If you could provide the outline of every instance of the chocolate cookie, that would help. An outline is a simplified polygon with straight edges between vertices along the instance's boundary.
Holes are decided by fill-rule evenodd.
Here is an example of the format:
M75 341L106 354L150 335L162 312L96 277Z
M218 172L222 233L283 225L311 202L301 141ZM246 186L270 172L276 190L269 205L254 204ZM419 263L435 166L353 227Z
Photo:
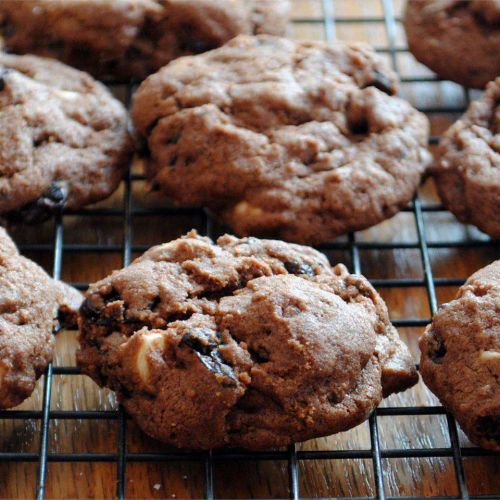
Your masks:
M235 446L256 449L274 447L346 430L365 420L385 395L411 387L418 379L408 351L390 322L384 302L364 277L349 274L343 265L330 266L325 256L310 248L277 241L222 236L216 244L193 231L180 239L152 248L129 266L90 286L80 312L80 347L77 358L82 369L100 385L112 388L128 411L148 434L176 447L207 449L212 447Z
M500 238L500 77L489 84L481 99L472 103L466 113L442 136L435 165L433 171L440 196L444 204L461 222L474 224L494 238Z
M424 381L449 411L453 413L463 430L473 442L485 448L500 451L500 259L472 275L460 289L455 300L442 306L420 340L420 347L422 352L420 371Z
M69 286L51 279L38 265L19 254L14 244L3 228L0 227L0 410L18 405L32 393L37 379L43 372L52 358L54 339L52 332L58 322L68 327L76 325L76 312L82 300L81 294Z
M443 78L448 79L469 87L482 88L490 81L500 75L500 2L496 0L408 0L404 21L409 47L415 57Z
M219 49L201 55L178 59L147 79L140 87L133 101L133 117L138 132L147 144L147 174L152 183L179 205L205 205L214 211L239 234L279 237L290 241L314 243L324 242L348 231L366 228L392 216L411 200L427 164L428 120L406 102L392 95L396 91L397 77L369 46L361 44L298 42L267 36L252 37L240 36Z
M127 168L131 152L131 143L127 129L127 114L125 109L109 92L105 87L86 74L55 61L34 56L15 56L0 53L0 214L14 216L30 221L42 218L51 212L62 208L75 209L108 197L117 187Z
M0 32L4 38L6 47L16 53L32 53L56 58L99 77L132 78L142 79L179 56L203 52L220 46L237 35L266 33L278 35L285 35L290 5L287 0L64 0L1 0L0 5Z

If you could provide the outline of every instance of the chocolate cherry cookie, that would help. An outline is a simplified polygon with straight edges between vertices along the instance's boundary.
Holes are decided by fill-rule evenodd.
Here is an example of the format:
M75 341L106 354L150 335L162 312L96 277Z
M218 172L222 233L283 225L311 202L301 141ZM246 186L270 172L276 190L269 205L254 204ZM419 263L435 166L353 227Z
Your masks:
M408 0L404 20L404 24L410 50L417 59L442 77L470 87L483 88L490 81L500 75L500 1L493 0Z
M144 81L134 97L133 119L144 146L147 161L146 172L152 184L181 206L205 205L214 211L240 235L273 236L296 242L321 243L352 230L366 228L390 217L409 202L418 186L429 158L426 148L429 130L427 118L396 96L397 77L369 46L361 44L298 42L267 36L240 36L219 49L200 55L178 59Z
M439 144L438 154L433 171L439 194L444 204L461 222L473 224L494 238L500 238L500 77L487 86L486 90L480 99L472 103L466 113L444 133Z
M420 372L424 381L440 400L444 407L453 413L463 430L474 443L485 448L500 451L500 260L499 260L473 274L459 290L455 300L442 306L420 340L421 355Z
M52 280L38 265L21 255L4 229L0 227L0 409L6 409L17 405L32 394L37 379L43 372L52 358L54 341L53 331L57 323L70 327L76 325L76 312L82 300L81 294L74 289L60 282Z
M127 168L132 146L127 127L127 112L105 87L86 74L55 61L34 56L17 56L0 53L0 215L28 221L36 221L61 208L76 209L108 197L117 187Z
M225 446L258 449L277 447L346 430L364 421L385 396L412 386L418 378L408 350L389 320L386 305L364 277L350 274L343 265L331 267L325 256L310 248L278 241L222 236L216 243L193 232L174 241L154 247L127 267L90 286L80 312L80 347L77 357L81 369L98 383L116 391L120 401L146 433L170 445L186 448L205 449Z
M254 34L265 33L284 36L288 23L290 4L289 0L69 0L62 1L48 0L1 0L0 5L0 30L7 49L20 54L29 53L56 58L99 77L143 79L177 57L206 51L218 47L239 34Z

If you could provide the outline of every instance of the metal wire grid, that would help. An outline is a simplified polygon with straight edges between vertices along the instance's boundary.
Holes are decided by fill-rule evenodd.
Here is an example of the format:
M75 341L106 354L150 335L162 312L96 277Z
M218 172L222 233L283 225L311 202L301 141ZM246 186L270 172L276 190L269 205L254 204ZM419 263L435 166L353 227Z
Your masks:
M36 498L45 499L47 468L49 462L115 462L117 467L117 483L116 496L121 500L126 498L126 467L129 462L203 461L205 473L205 498L214 499L213 465L216 461L225 460L247 461L252 460L287 460L288 466L290 499L300 499L298 462L303 460L348 459L372 459L375 483L375 496L361 497L365 499L414 498L420 497L388 497L385 492L383 459L394 458L452 457L458 491L458 496L434 497L439 499L456 498L499 499L500 492L487 495L469 496L462 457L495 455L479 448L460 448L456 421L441 407L387 407L376 410L369 419L371 449L354 450L297 451L294 445L283 451L256 452L234 451L193 452L173 451L162 453L127 453L126 434L127 416L121 407L115 411L51 411L51 394L54 375L72 376L81 373L74 367L48 365L43 387L43 405L41 411L0 411L0 419L41 419L40 444L38 453L20 453L0 452L0 461L38 462ZM393 287L425 286L431 315L437 310L436 286L458 286L464 281L456 278L434 278L429 253L429 248L458 248L496 245L490 241L471 241L459 242L449 241L429 242L426 238L423 213L445 211L440 205L423 204L417 195L410 206L402 210L413 214L419 240L413 243L399 242L358 242L355 234L349 234L348 242L337 242L319 246L320 250L349 250L353 272L362 273L360 250L381 250L418 249L424 272L424 279L375 279L370 281L376 286ZM123 245L86 245L82 244L64 245L63 213L55 219L53 245L21 245L21 250L53 250L52 275L58 280L61 276L64 251L83 252L87 251L110 252L122 251L123 266L130 264L132 252L144 251L146 247L132 244L132 217L189 215L203 218L206 235L212 236L214 222L209 214L201 209L134 209L132 198L132 183L144 178L129 173L126 179L122 209L84 209L75 213L81 216L119 216L123 218ZM49 423L53 419L69 420L74 419L117 420L119 428L116 453L49 453ZM381 449L379 439L378 418L388 416L417 416L422 415L446 415L451 447L411 449ZM389 54L394 69L399 72L396 54L407 50L396 47L396 23L400 21L394 17L392 0L380 0L383 10L383 17L336 17L334 0L322 0L323 15L321 19L294 19L295 24L322 23L327 41L333 41L337 24L384 23L389 46L376 48L379 52ZM392 321L396 326L405 327L425 326L430 320L408 318ZM464 108L448 108L425 108L424 112L461 112ZM435 81L435 78L400 78L404 82ZM130 104L133 88L131 83L127 88L127 104ZM431 137L430 144L436 144L439 137ZM87 284L76 284L82 289ZM468 100L468 90L464 89Z

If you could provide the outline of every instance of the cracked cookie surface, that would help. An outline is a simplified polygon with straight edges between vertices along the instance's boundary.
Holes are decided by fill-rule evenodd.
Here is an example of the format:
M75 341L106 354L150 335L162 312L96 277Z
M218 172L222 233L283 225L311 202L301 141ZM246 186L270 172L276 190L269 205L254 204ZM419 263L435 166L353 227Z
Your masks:
M441 138L435 165L432 169L440 196L444 204L461 222L474 224L494 238L500 238L500 77L486 86L486 91L480 99L472 103L466 113L445 132Z
M49 277L42 268L30 260L20 255L16 247L4 229L0 227L0 410L18 405L32 393L37 379L43 372L52 358L54 340L53 331L58 322L62 326L72 327L76 325L76 312L82 300L82 295L74 289Z
M485 448L500 451L500 259L472 275L460 289L455 299L440 308L420 340L421 355L420 372L424 381L438 397L442 403L456 418L463 430L473 442Z
M0 5L0 32L4 37L6 48L17 53L31 53L55 58L100 77L143 79L172 60L180 56L199 53L218 47L239 34L261 34L285 35L287 27L290 5L288 0L63 0L1 0Z
M410 50L417 59L442 77L470 87L481 88L500 74L500 7L499 0L477 0L472 1L454 0L408 0L404 20L404 24Z
M55 61L34 56L19 56L0 54L0 214L30 222L39 220L62 208L76 209L107 197L116 189L126 170L131 153L131 142L127 128L127 112L105 87L86 74Z
M346 232L371 226L393 215L411 200L429 160L426 145L429 121L406 102L396 97L397 77L369 46L361 44L298 42L267 36L252 37L240 36L219 49L201 55L178 59L144 81L134 97L132 114L138 132L146 144L146 172L152 184L181 206L205 205L214 211L240 235L275 237L302 243L322 243Z
M76 356L81 369L99 384L115 390L121 402L146 433L176 447L204 449L226 446L259 449L277 447L349 429L365 420L384 396L411 387L417 380L417 374L407 348L390 322L384 302L364 277L349 274L343 265L331 267L324 255L310 248L277 241L223 236L215 243L193 231L182 238L152 248L127 267L90 286L80 312L80 348Z

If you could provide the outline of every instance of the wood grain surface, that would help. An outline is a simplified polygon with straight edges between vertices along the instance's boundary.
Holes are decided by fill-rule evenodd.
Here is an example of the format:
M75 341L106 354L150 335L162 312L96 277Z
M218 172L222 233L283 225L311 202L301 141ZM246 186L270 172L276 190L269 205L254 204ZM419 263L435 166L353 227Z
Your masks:
M64 219L64 245L62 277L69 282L83 284L97 280L122 265L123 220L121 216L66 215ZM347 23L341 19L354 16L383 17L385 8L400 16L403 2L388 0L293 0L295 20L292 36L301 39L326 39L329 34L344 40L365 40L380 48L388 48L391 40L384 22ZM500 257L500 249L476 229L459 224L451 214L440 211L423 213L427 241L434 243L445 241L477 241L478 245L472 248L431 246L429 251L434 278L465 278L479 268ZM203 498L205 485L203 460L169 462L128 462L126 469L126 498ZM299 460L300 496L304 498L375 496L373 462L369 459ZM214 467L215 498L288 498L288 461L254 461L216 460ZM383 458L384 486L386 496L434 496L458 494L452 457L424 458ZM116 493L117 467L115 462L52 462L48 465L46 497L51 499L84 498L113 498ZM137 250L175 238L193 227L205 231L203 216L151 216L140 213L141 209L166 206L165 201L146 192L143 181L135 181L132 192L132 243ZM429 449L450 447L450 439L445 415L423 416L378 416L381 449ZM117 453L118 420L64 420L50 419L49 453ZM438 135L460 115L457 109L466 105L469 95L454 83L422 81L401 84L401 94L415 105L424 108L450 108L450 112L429 112L433 134ZM78 375L54 375L53 380L51 410L110 410L118 408L113 393L99 388L88 378ZM382 250L360 249L362 272L370 279L423 278L423 266L419 248L407 248ZM377 287L388 304L392 319L415 318L429 320L430 310L425 286L408 287ZM38 467L37 462L0 461L0 498L28 499L34 497ZM7 419L0 420L0 452L39 452L40 420ZM464 457L465 474L470 495L500 494L500 457ZM418 243L414 213L404 212L375 227L357 234L356 241ZM24 253L52 271L54 224L49 222L41 226L19 229L12 234L19 244L46 245ZM370 450L370 432L366 423L348 432L298 445L297 450ZM384 401L383 406L434 406L438 402L421 382L414 389ZM144 436L130 420L127 424L127 449L128 453L165 451L165 447ZM60 332L54 366L73 366L77 332ZM415 62L409 53L402 51L396 53L396 63L403 78L432 76L429 70ZM418 361L417 340L423 328L400 328L401 334ZM33 396L16 409L42 409L42 379ZM420 191L422 203L438 203L432 182L427 181ZM343 262L352 268L350 251L327 252L332 263ZM457 286L437 286L439 302L449 301L456 292ZM123 186L113 197L98 206L123 208ZM396 22L393 42L402 49L406 46L402 24ZM98 245L107 251L77 251L73 245ZM341 20L333 26L322 23L325 10ZM461 445L471 447L464 435L460 434ZM125 88L112 89L123 99Z

